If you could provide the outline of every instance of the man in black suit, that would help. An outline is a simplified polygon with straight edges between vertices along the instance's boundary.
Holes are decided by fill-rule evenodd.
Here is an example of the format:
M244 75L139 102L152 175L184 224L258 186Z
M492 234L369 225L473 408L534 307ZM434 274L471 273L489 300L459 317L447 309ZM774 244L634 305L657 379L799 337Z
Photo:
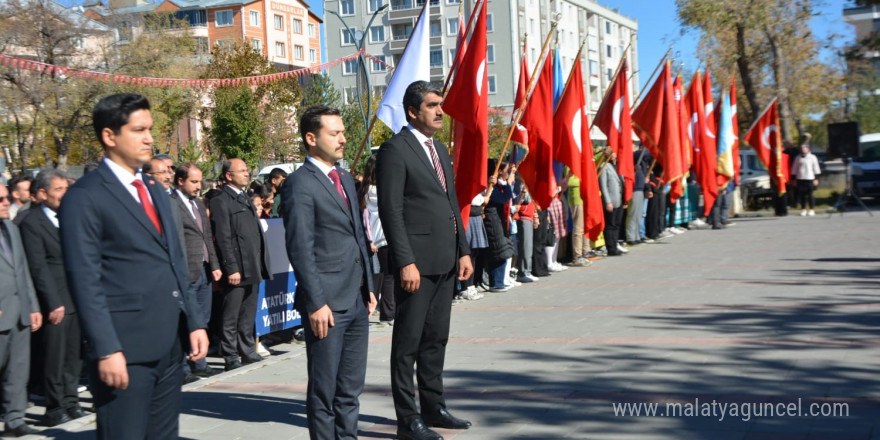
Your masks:
M194 164L186 163L176 168L174 181L177 189L171 193L172 205L180 214L190 285L199 306L200 317L205 322L210 321L212 304L212 281L219 281L222 275L216 254L207 213L204 205L199 197L203 175L202 171ZM193 381L192 377L208 377L217 373L207 365L206 359L201 359L194 362L188 360L184 370L188 374L186 381Z
M224 358L226 371L241 367L243 363L259 362L264 359L256 352L255 325L259 283L265 279L271 279L269 257L266 240L255 207L245 192L249 179L248 168L244 161L236 158L223 162L221 176L225 183L221 193L210 200L210 217L221 270L224 275L221 279L223 292L222 315L222 328L220 334L220 352Z
M443 439L430 426L466 430L472 423L452 416L447 410L443 392L442 374L449 331L450 315L456 274L459 280L466 280L473 271L456 196L451 161L444 146L431 137L443 126L442 96L440 91L424 81L416 81L409 86L404 94L403 103L409 125L384 143L379 150L377 167L379 215L391 250L392 263L399 281L395 286L396 315L392 338L391 361L392 389L398 423L398 437L405 439ZM415 404L413 379L414 364L418 365L417 374L421 412Z
M39 203L31 208L34 212L24 218L20 226L23 244L27 255L31 275L41 307L45 314L42 332L42 372L46 402L46 417L48 426L55 426L87 415L79 405L77 389L81 370L81 333L75 307L67 286L58 223L57 213L68 187L67 177L59 170L49 169L40 172L31 184L32 197Z
M87 343L91 388L97 412L97 435L99 439L176 438L178 434L182 378L181 357L184 349L189 350L189 360L203 359L207 351L208 339L194 296L190 291L185 258L174 222L170 200L159 182L141 175L140 167L150 159L153 141L150 131L153 124L148 100L140 95L124 93L101 98L93 111L93 127L106 155L97 170L82 177L67 192L59 214L61 242L68 284Z
M286 179L282 187L284 220L288 255L298 281L294 307L309 321L304 327L307 352L308 375L307 414L309 431L311 439L357 439L358 398L364 387L367 357L369 314L376 308L376 299L370 288L372 279L365 237L352 177L335 163L342 158L345 144L344 127L339 110L322 106L308 108L302 115L300 125L304 148L308 156L304 164Z
M8 188L0 184L0 369L3 373L0 381L3 409L4 437L16 437L38 433L35 429L27 425L24 419L27 407L27 387L31 349L30 348L31 333L38 330L42 323L42 317L30 275L26 258L18 228L10 219L10 201Z

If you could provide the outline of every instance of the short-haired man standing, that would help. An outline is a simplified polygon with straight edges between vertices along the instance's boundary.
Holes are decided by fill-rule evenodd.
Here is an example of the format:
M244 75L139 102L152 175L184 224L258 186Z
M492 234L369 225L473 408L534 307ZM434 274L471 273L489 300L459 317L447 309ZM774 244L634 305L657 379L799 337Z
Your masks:
M210 321L212 304L212 281L219 281L222 275L213 242L209 219L204 205L199 197L201 189L203 173L198 167L189 162L178 167L175 172L176 189L171 193L172 205L180 213L190 285L199 306L200 317L205 322ZM208 377L216 373L207 364L206 358L195 361L189 361L185 371L196 377ZM187 374L186 381L195 380Z
M77 388L81 371L81 332L76 311L66 281L57 214L69 185L66 175L56 169L42 170L32 182L31 192L38 204L33 207L34 212L26 216L20 225L22 239L27 255L31 275L42 310L46 314L42 334L43 375L46 404L46 420L50 427L87 415L79 405Z
M174 222L169 198L155 179L142 177L141 166L151 158L153 139L150 132L153 125L149 102L141 95L123 93L107 96L99 101L93 112L93 127L106 156L97 169L78 180L67 192L59 214L61 239L68 285L75 303L87 344L92 390L97 411L97 435L98 439L177 438L179 430L180 396L183 375L181 368L183 350L188 348L190 361L206 356L208 339L194 296L190 292L185 258Z
M311 439L357 439L358 398L364 387L367 357L369 314L376 308L376 299L370 289L373 284L365 238L352 177L335 163L342 158L345 144L344 127L339 110L322 106L307 108L301 117L300 130L308 157L303 165L284 181L282 188L284 201L283 212L288 256L298 280L294 306L308 322L304 326L307 355L308 375L307 414L309 431Z
M18 213L27 209L30 205L30 185L32 181L32 177L22 174L13 177L8 183L9 187L9 196L11 199L11 204L9 208L9 220L15 219Z
M30 366L30 333L39 329L42 323L40 311L18 228L10 219L10 202L8 189L0 184L0 369L3 373L0 382L2 389L3 407L4 437L16 437L38 433L35 429L27 425L24 418L27 407L27 385Z
M220 335L220 350L225 362L225 369L229 371L241 367L243 363L252 363L262 361L263 357L256 352L255 325L259 283L265 279L271 279L268 248L256 209L245 191L249 182L248 167L243 160L236 158L223 162L221 174L226 183L220 193L210 201L210 218L215 239L220 266L224 276L221 280L223 292L222 317L222 327Z
M430 426L452 429L467 429L472 423L452 416L447 409L443 393L442 375L449 332L451 307L456 278L466 280L473 271L463 225L455 192L451 161L444 146L432 137L443 126L442 96L440 91L424 81L416 81L408 86L403 99L403 105L409 125L384 143L379 150L377 166L379 215L391 250L392 266L397 269L399 282L395 287L396 315L391 347L391 380L398 425L397 436L403 439L430 440L442 439ZM415 405L413 380L414 364L418 365L417 374L421 411Z

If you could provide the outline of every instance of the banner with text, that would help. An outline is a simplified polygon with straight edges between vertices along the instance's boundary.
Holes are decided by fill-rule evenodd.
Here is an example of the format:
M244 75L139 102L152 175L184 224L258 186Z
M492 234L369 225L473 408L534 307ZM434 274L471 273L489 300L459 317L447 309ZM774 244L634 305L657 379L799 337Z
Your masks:
M293 308L296 286L296 279L286 253L284 225L282 219L260 220L269 248L271 270L274 279L264 281L260 283L258 298L258 307L255 322L257 336L261 336L275 331L292 328L301 325L301 315Z

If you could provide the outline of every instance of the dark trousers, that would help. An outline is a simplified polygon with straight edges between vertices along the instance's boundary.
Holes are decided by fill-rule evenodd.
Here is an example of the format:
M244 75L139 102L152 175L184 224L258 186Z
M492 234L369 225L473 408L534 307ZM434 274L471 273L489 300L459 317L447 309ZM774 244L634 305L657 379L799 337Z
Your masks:
M255 317L257 306L259 284L249 284L251 285L225 286L222 313L222 326L220 338L220 351L223 357L228 360L255 353L256 349L255 338Z
M81 352L81 334L78 317L75 313L65 315L61 322L57 324L51 324L44 315L44 324L41 330L44 353L43 373L44 377L44 390L46 401L46 416L54 416L78 407L78 387L80 374L82 369Z
M422 275L419 288L415 293L405 292L399 282L399 274L395 275L395 293L397 304L397 315L393 329L391 353L391 385L398 425L407 426L422 414L432 415L446 406L443 396L443 387L442 376L450 325L450 315L455 279L455 269L443 275ZM415 392L413 378L414 369L417 377L421 414L414 401Z
M379 302L378 307L380 315L380 320L385 321L394 320L395 316L394 283L394 279L391 273L390 252L389 246L380 247L377 254L380 264L379 273L374 276L375 289L374 292L377 297Z
M317 339L307 319L307 313L303 313L307 358L308 380L306 410L310 439L317 440L356 439L359 410L359 396L364 389L369 335L369 321L368 312L360 297L352 309L333 313L335 326L329 328L328 335L323 339Z
M31 332L29 326L22 326L16 323L11 330L0 331L0 372L2 372L2 406L5 411L3 421L7 430L25 424L24 418L27 406L27 386L29 369Z
M807 205L810 209L814 209L814 204L815 204L813 192L813 180L803 180L799 179L797 182L797 191L800 203L801 209L807 209Z
M621 207L617 207L610 211L604 210L605 227L603 231L606 249L609 255L615 254L619 253L618 246L619 232L623 217L624 209Z
M109 387L99 379L97 361L91 362L89 367L91 388L94 398L97 415L97 436L98 440L137 439L169 439L178 438L179 430L179 417L181 406L181 388L183 384L183 374L180 367L182 354L182 347L177 337L169 354L158 361L138 364L128 364L129 386L124 390Z
M199 279L190 284L191 291L195 294L196 301L199 307L198 312L201 319L205 322L209 322L212 312L212 286L207 276L207 269L201 273ZM184 356L184 371L199 371L207 369L207 359L203 358L195 362L187 361Z

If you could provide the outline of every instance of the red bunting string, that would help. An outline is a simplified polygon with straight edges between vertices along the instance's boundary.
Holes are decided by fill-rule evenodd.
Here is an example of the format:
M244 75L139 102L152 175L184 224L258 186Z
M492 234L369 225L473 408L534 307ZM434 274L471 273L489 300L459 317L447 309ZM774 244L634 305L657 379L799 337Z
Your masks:
M83 70L32 61L15 57L0 53L0 64L14 69L34 72L42 74L56 74L60 76L97 80L117 84L132 84L152 86L171 87L179 86L204 88L262 84L266 84L304 75L318 73L339 65L344 62L359 57L360 51L320 65L282 72L264 75L239 78L200 79L156 78L140 77ZM366 57L384 64L381 60L369 54L363 53Z

